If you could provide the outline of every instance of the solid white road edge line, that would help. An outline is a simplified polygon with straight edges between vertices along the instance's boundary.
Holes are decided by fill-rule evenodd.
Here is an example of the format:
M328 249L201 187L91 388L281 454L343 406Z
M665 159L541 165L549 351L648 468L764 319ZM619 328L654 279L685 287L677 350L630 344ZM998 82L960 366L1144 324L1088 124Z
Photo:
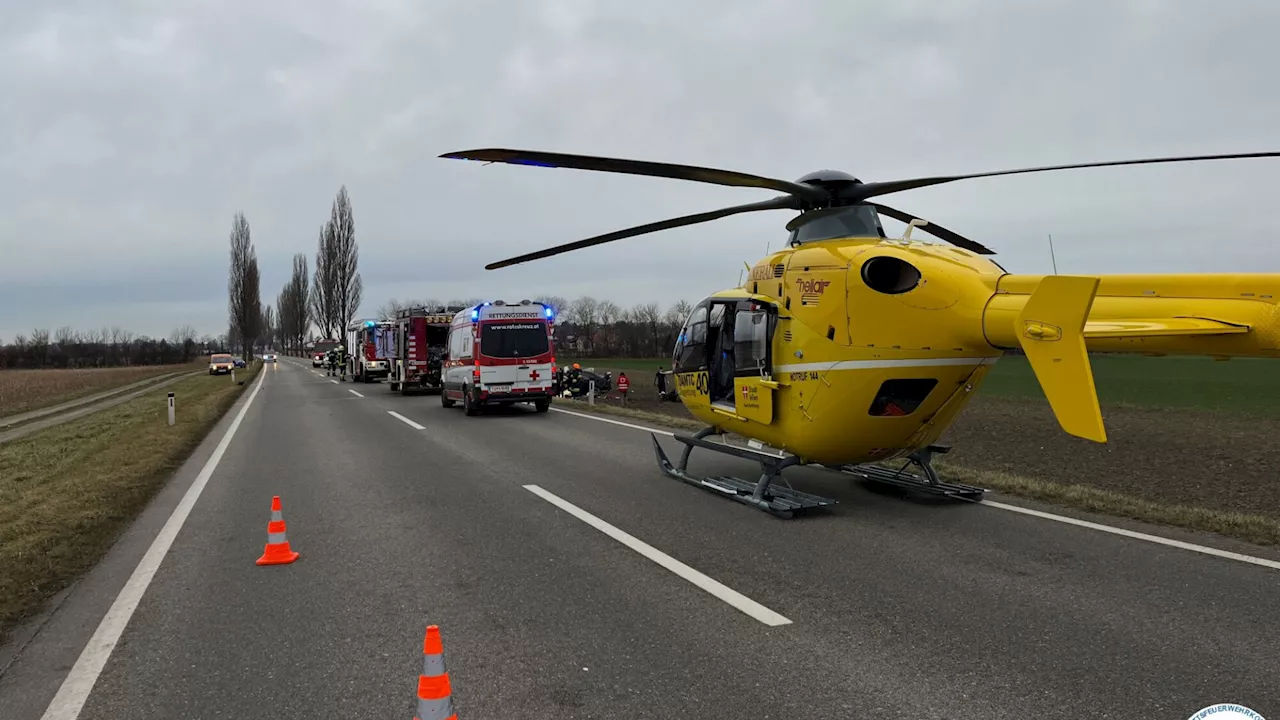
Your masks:
M394 411L387 411L389 415L394 417L417 430L424 430L425 426L421 425L410 419Z
M585 418L602 422L672 437L675 434L672 432L614 420L602 417L560 409L553 407L549 409L554 412Z
M353 389L349 389L349 392L356 396L361 398L365 397L365 396Z
M41 720L76 720L95 683L141 599L192 509L219 463L265 380L267 373L262 373L249 396L201 470L164 525L105 615L43 715Z
M1274 569L1280 569L1280 562L1223 550L1101 524L988 500L974 503L975 505L1014 512L1140 540L1223 558L1257 565ZM672 436L674 433L604 418L593 415L551 408L555 412L640 430Z
M1184 542L1167 538L1100 524L1074 518L1056 515L1018 506L990 501L984 501L978 504L1097 530L1215 556L1276 569L1280 569L1280 562Z
M788 625L792 621L677 560L597 517L574 505L537 485L523 485L525 489L583 521L696 586L762 623L771 626Z

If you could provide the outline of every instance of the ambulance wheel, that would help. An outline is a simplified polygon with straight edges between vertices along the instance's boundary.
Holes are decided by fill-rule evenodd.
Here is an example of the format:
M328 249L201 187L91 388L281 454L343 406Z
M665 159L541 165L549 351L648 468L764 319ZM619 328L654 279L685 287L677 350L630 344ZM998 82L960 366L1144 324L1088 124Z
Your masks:
M464 391L463 409L467 416L474 416L478 414L479 409L472 399L471 393Z
M548 411L551 403L549 399L544 399L542 400L538 400L534 402L536 412L540 413L544 413Z
M447 397L444 390L441 390L441 395L440 393L442 407L448 409L454 407L455 401Z

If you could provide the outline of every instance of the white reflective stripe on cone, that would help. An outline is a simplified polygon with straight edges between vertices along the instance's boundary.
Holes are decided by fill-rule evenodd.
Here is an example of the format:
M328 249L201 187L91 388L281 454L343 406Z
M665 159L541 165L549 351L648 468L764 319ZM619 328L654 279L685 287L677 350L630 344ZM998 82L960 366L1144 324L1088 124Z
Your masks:
M269 533L267 541L268 544L281 544L287 542L286 533L282 532L280 533Z
M453 716L452 701L451 697L446 697L441 699L431 700L419 698L416 720L447 720Z
M272 512L271 521L283 521L282 511L278 510L273 510Z
M443 654L424 654L424 659L422 675L430 677L437 677L446 673L445 660Z

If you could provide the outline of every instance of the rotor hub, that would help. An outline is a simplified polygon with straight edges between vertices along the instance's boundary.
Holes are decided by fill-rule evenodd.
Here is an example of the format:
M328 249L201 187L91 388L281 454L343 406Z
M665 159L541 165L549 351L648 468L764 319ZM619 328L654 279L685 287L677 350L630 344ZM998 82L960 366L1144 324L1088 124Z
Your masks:
M795 182L820 188L828 193L828 197L825 202L811 203L809 207L828 207L848 204L842 196L848 189L863 184L857 178L845 172L837 170L826 169L812 172L801 177Z
M827 188L835 188L862 183L855 177L842 171L826 169L809 173L800 178L795 182Z

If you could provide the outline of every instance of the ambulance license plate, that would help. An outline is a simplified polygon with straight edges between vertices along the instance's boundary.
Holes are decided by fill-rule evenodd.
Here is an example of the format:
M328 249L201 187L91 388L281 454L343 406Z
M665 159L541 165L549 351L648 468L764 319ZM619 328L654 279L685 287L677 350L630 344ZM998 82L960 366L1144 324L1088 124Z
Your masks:
M489 385L487 389L492 393L506 393L510 392L512 388L512 384L507 384L503 385Z

